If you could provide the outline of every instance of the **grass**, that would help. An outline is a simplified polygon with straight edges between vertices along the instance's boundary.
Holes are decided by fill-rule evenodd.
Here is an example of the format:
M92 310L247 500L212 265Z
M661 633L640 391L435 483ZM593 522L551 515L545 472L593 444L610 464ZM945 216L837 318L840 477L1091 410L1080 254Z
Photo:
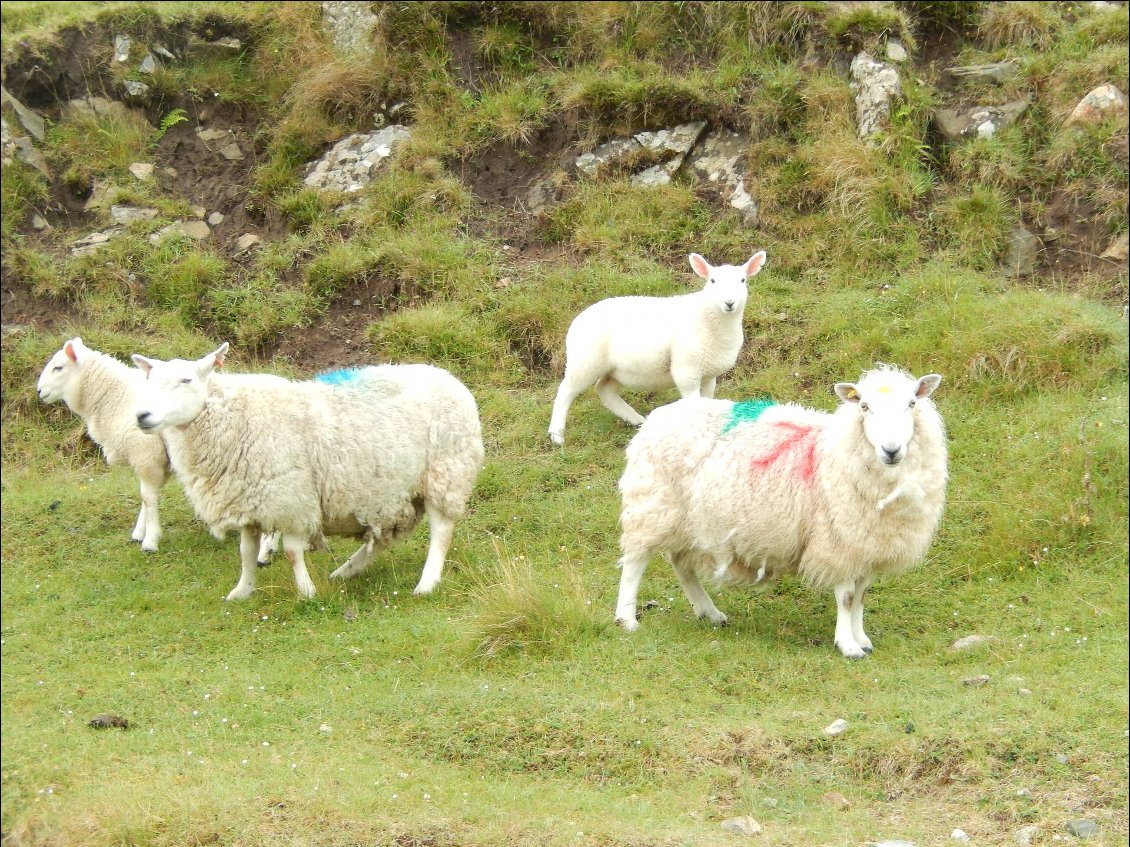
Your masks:
M1127 843L1128 437L1126 275L1060 270L1017 282L998 268L1013 226L1039 227L1052 204L1071 198L1105 238L1126 231L1125 125L1113 119L1090 129L1062 125L1079 97L1106 80L1126 89L1126 14L1065 5L904 3L891 8L795 3L382 4L374 60L348 63L332 54L312 4L3 4L4 51L23 40L48 57L59 24L87 20L140 35L166 25L232 27L247 36L239 59L170 68L161 91L216 92L242 109L262 153L243 188L276 225L257 253L233 256L225 241L148 243L147 232L187 213L186 198L134 181L123 169L152 151L158 129L98 121L54 123L44 152L75 187L107 179L116 198L160 211L90 257L68 257L67 244L105 218L60 214L58 190L18 163L4 166L4 286L51 318L3 334L2 824L4 847L220 844L662 847L723 844L722 819L752 814L767 845L853 845L892 838L939 845L959 826L981 845L1012 845L1017 828L1039 826L1036 844L1052 844L1069 819L1096 819L1099 845ZM657 559L642 581L642 627L630 636L611 623L618 584L618 479L631 433L588 391L573 405L566 448L551 447L545 432L571 318L601 297L691 291L687 252L735 263L764 247L770 263L751 285L744 351L718 388L724 398L772 397L832 409L831 387L881 360L944 376L936 398L947 424L951 471L945 520L924 564L876 586L867 610L875 655L848 663L832 648L833 602L788 578L765 589L713 591L732 625L719 630L694 619L670 567ZM437 363L467 382L479 405L488 457L435 596L411 596L428 546L424 528L344 586L328 582L353 542L308 555L318 598L299 601L284 559L260 572L260 590L245 604L221 601L238 576L235 543L210 538L173 480L164 490L162 551L146 556L127 540L139 497L128 469L107 469L73 414L37 402L33 382L46 359L72 334L113 355L195 356L231 340L230 367L308 376L327 362L271 355L279 341L315 343L360 290L381 300L374 320L350 318L349 335L365 360ZM616 173L578 181L561 173L565 198L538 221L507 216L472 193L474 167L554 130L587 147L613 135L698 118L750 131L747 182L761 209L752 225L682 180L649 192ZM954 64L1017 59L1019 80L975 96L1035 95L1026 116L996 137L944 148L929 137L929 114L949 97L917 63L878 149L856 140L851 87L829 65L831 45L876 48L896 36L912 51L939 30L954 40ZM393 98L404 99L415 137L382 178L347 200L306 190L301 169L335 138L362 128ZM131 730L92 730L86 721L104 711L129 718ZM628 394L644 413L676 396ZM27 231L32 209L52 218L52 233ZM972 632L992 639L967 652L949 646ZM850 728L832 740L821 729L841 716Z

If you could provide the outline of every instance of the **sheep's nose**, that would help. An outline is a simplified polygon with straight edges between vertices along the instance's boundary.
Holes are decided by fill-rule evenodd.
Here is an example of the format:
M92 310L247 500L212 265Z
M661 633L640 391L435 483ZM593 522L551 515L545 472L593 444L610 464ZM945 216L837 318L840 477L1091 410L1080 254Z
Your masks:
M723 302L728 312L733 309L735 302L734 300L727 300Z
M883 446L884 459L887 464L896 464L901 458L901 447L897 446L893 447L887 446Z
M151 413L147 412L139 412L136 416L138 425L144 428L148 422L151 417Z

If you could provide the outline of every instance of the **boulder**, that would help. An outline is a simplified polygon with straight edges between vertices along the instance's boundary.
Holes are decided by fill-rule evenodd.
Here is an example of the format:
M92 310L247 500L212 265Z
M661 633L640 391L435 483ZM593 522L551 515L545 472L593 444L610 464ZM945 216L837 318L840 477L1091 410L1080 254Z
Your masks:
M1019 66L1014 60L995 63L945 68L943 75L943 81L951 85L958 85L968 82L975 82L1002 83L1015 77L1019 72Z
M147 53L138 67L138 72L144 74L150 75L156 72L159 67L159 64L155 56L151 53Z
M89 96L70 100L63 105L60 116L65 120L75 120L109 118L124 120L145 120L143 113L132 109L120 102L97 96Z
M114 49L114 59L116 62L123 63L128 61L132 45L132 41L128 36L122 35L118 35L114 37L113 47Z
M852 61L850 70L851 78L851 88L854 94L857 111L858 135L870 145L875 145L874 137L888 127L892 102L903 95L897 71L892 65L877 61L865 52L860 52Z
M1039 251L1042 246L1040 239L1024 227L1016 227L1010 235L1009 246L1004 261L1005 268L1011 273L1018 276L1029 276L1035 271Z
M44 119L37 113L24 105L7 91L4 87L0 85L0 107L7 110L11 110L20 126L35 140L41 142L45 140L45 128Z
M371 32L378 19L372 12L371 4L365 0L324 0L321 4L323 22L335 49L342 53L368 55L374 51L374 46L370 37Z
M961 112L951 109L941 109L934 113L934 125L947 141L956 141L973 138L985 138L992 137L1001 129L1014 123L1027 109L1032 101L1026 97L1000 106L980 106Z
M92 233L71 243L71 256L80 256L87 255L96 251L110 241L123 233L124 229L120 227L115 227Z
M128 224L136 221L153 220L157 215L159 210L152 208L141 208L123 205L112 205L110 208L110 214L113 221L119 224Z
M1117 87L1111 84L1105 84L1094 89L1082 98L1066 121L1067 124L1078 124L1091 125L1099 123L1109 115L1113 115L1125 112L1127 108L1127 98Z
M207 40L194 37L189 40L185 50L186 58L193 61L220 61L237 57L243 50L242 42L238 38L230 37L224 37L212 40Z
M368 133L358 133L348 136L337 143L320 159L308 164L304 184L317 189L356 192L371 182L384 164L411 135L410 129L401 125L394 125Z
M146 84L139 81L126 79L122 82L122 86L125 92L125 99L132 103L143 105L149 101L150 87Z
M698 182L718 188L724 200L742 214L746 225L756 225L759 214L758 204L747 190L744 178L744 164L750 141L748 136L723 128L708 133L687 159L686 167Z

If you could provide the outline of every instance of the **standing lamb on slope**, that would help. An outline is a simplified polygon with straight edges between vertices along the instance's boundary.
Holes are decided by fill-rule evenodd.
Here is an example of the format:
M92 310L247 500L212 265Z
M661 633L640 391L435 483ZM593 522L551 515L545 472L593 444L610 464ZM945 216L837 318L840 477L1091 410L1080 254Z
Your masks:
M456 520L463 512L484 456L477 406L468 389L447 371L425 365L367 367L336 373L315 381L246 385L213 370L229 348L225 345L196 361L158 361L134 354L133 359L149 376L136 408L136 423L143 431L164 433L172 465L198 515L218 537L238 528L241 533L241 578L226 599L245 599L255 590L255 532L279 531L300 595L312 598L316 592L303 560L307 540L325 534L364 537L365 543L330 577L343 578L362 573L373 560L376 550L412 530L425 511L429 519L431 545L415 594L429 593L439 581Z
M917 379L885 365L864 375L858 384L837 383L834 390L844 402L831 415L792 404L775 405L767 401L736 402L701 399L681 400L653 412L627 448L627 464L622 479L622 572L616 618L628 630L637 628L636 597L648 560L659 551L666 552L696 615L722 625L726 620L699 583L699 572L721 581L755 583L793 572L818 589L832 588L837 604L835 643L846 658L861 658L873 648L863 628L863 597L876 576L908 568L926 553L941 519L947 479L947 453L943 423L930 396L942 378L934 374Z
M759 272L767 257L763 250L740 266L712 266L699 254L689 255L691 267L706 283L702 291L669 297L627 296L610 298L589 306L574 319L566 335L566 369L553 406L549 434L554 444L563 445L567 412L578 395L594 384L604 406L630 425L639 426L645 419L617 393L621 384L633 390L652 392L677 387L682 397L713 397L717 377L734 366L744 341L742 318L748 294L747 280Z
M105 354L86 347L79 336L68 341L47 363L37 382L37 394L42 401L51 404L63 401L73 413L85 420L90 438L101 447L108 466L128 464L139 479L142 504L131 536L147 552L157 552L161 531L158 506L160 490L170 474L169 461L163 439L140 432L136 425L136 395L145 380L145 373ZM277 535L263 536L257 559L262 564L266 564L277 548Z

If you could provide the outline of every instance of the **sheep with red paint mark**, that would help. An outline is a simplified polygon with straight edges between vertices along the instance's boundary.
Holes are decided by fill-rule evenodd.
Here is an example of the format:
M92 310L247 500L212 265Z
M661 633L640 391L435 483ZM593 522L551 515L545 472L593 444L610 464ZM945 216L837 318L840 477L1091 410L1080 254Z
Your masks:
M917 378L893 367L879 366L854 383L837 383L833 389L843 402L832 414L790 404L756 401L741 403L701 398L684 399L653 411L627 448L627 466L621 479L622 571L616 618L628 631L637 628L636 601L642 576L652 555L666 553L696 615L721 626L728 621L701 586L700 575L722 583L757 583L791 572L815 588L833 590L837 605L835 644L846 658L863 658L873 647L863 627L863 598L876 576L910 568L926 554L942 517L948 473L944 424L931 397L942 377L933 374Z

